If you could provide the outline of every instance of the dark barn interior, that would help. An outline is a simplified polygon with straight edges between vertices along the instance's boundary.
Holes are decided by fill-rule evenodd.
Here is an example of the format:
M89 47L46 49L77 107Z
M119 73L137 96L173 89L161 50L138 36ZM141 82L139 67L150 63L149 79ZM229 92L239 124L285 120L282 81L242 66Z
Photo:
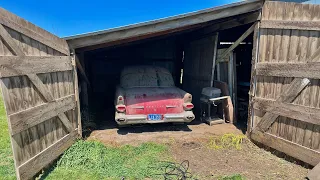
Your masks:
M191 123L200 123L200 106L199 102L202 88L210 86L213 56L215 52L214 42L217 31L212 32L207 30L211 26L206 26L201 28L145 39L117 45L83 52L78 54L78 56L89 80L90 86L85 85L80 87L80 96L81 101L82 115L84 119L88 118L91 122L92 128L111 128L116 126L114 119L114 100L115 90L120 80L120 73L123 68L127 66L142 65L153 65L163 67L169 70L173 76L176 86L192 94L195 107L196 120ZM248 95L251 72L252 42L252 33L239 45L234 49L233 53L236 60L236 68L234 69L236 81L234 100L238 122L245 128L247 120ZM220 31L219 32L217 46L217 53L221 52L232 45L252 24L252 23ZM219 80L228 83L228 63L223 62L220 67L220 79L217 79L217 70L215 70L214 80ZM85 83L84 78L79 75L80 82Z
M141 42L136 42L120 46L110 48L100 49L90 52L85 53L84 57L86 64L86 72L91 83L92 81L91 89L89 91L89 96L90 112L92 112L99 117L97 123L110 126L115 126L114 117L114 99L116 87L119 83L121 70L125 67L139 65L151 65L163 67L169 70L173 76L177 86L180 86L181 65L182 61L177 56L178 53L176 49L176 41L175 37L170 37L168 38L145 40Z
M111 29L68 37L66 42L75 50L78 69L81 115L84 129L104 129L116 127L114 116L115 111L114 102L115 91L120 79L120 74L123 67L138 65L151 65L158 66L168 69L172 74L176 86L191 94L192 94L193 111L196 118L191 124L206 122L205 118L211 118L210 113L215 107L210 105L211 100L203 100L204 95L202 89L208 87L214 87L221 90L219 105L216 109L222 110L222 117L218 114L221 121L240 125L245 130L247 123L247 118L251 72L251 66L254 30L260 15L261 1L249 1L236 3L229 6L208 9L192 13ZM203 108L205 104L209 108Z

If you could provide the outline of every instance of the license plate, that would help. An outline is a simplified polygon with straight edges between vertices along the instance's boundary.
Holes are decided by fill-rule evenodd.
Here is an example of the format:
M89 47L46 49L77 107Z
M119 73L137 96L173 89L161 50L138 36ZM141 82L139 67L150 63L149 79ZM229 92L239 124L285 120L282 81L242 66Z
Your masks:
M148 117L149 120L161 120L162 118L162 116L158 114L149 114Z

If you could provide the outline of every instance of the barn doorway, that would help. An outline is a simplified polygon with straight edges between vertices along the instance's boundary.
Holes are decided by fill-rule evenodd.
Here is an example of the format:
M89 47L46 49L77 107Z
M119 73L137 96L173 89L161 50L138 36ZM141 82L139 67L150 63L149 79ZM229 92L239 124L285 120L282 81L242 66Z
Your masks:
M251 77L251 70L253 43L253 32L234 48L234 49L230 55L225 57L225 61L229 61L228 63L224 62L220 63L216 68L217 69L216 80L224 82L228 84L228 89L231 96L235 111L236 122L235 124L245 133L247 129L248 114L249 98L250 85ZM227 49L236 42L239 37L249 28L252 24L240 26L234 28L228 29L224 31L219 32L219 37L218 58ZM232 64L230 67L230 62Z
M250 88L252 50L253 44L253 30L255 20L258 16L258 12L255 13L245 14L238 18L248 22L242 24L238 22L239 19L230 18L222 20L216 23L212 22L200 27L193 28L151 37L140 38L136 40L125 41L114 44L104 44L76 49L76 53L79 63L82 67L84 73L79 73L80 87L81 114L83 122L84 132L96 129L112 129L117 127L115 120L115 104L114 106L116 88L119 84L121 71L124 67L138 65L148 65L159 66L167 69L172 75L174 80L175 86L193 95L192 101L196 118L190 125L196 125L203 124L201 111L200 100L202 96L202 89L206 87L215 86L215 81L219 81L225 86L228 93L223 93L220 95L232 97L229 103L222 106L228 106L227 111L228 117L224 118L225 122L235 124L244 132L246 131L249 97L248 92ZM231 51L227 52L227 56L222 58L219 56L227 51L232 47ZM237 24L228 24L229 21L237 21ZM240 44L238 39L245 35ZM220 63L214 62L222 60ZM184 130L191 130L187 128Z

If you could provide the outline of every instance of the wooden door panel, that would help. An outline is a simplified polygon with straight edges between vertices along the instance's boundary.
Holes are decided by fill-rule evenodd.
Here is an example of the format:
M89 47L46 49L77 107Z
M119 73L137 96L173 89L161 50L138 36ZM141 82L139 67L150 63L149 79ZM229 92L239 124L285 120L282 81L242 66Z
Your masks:
M1 87L6 110L17 176L18 179L30 179L37 173L61 154L65 150L70 146L79 135L78 129L81 129L79 122L78 104L76 100L79 96L76 90L77 84L77 77L75 74L74 57L70 55L69 49L67 43L63 40L5 10L0 8L0 69Z
M320 75L317 67L320 67L320 30L318 26L320 18L319 14L320 6L316 5L268 1L263 5L261 20L255 30L256 40L257 45L253 53L253 77L251 81L251 103L250 101L251 113L249 122L249 130L253 139L312 165L316 165L320 160L320 120L320 107L319 98L320 86L319 81ZM301 154L305 154L306 158L302 158Z

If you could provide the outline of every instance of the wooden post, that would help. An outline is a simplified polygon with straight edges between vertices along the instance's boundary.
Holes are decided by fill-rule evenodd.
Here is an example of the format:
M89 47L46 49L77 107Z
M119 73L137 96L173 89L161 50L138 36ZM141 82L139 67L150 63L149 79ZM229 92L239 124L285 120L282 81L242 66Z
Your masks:
M220 81L221 81L221 75L220 72L221 74L220 69L220 63L217 63L217 80Z
M252 105L253 105L252 100L255 95L257 79L255 75L254 77L254 72L256 68L256 65L258 61L259 48L260 30L259 31L260 22L256 23L254 30L253 39L252 59L251 64L251 74L250 85L249 98L248 113L247 132L247 136L250 136L250 134L253 128L253 125L254 117ZM259 16L260 18L261 14L261 12Z
M234 123L236 123L237 117L236 119L237 115L237 75L236 58L236 53L234 52L232 53L233 61L233 65L232 63L233 69L233 77L232 75L233 81L232 85L233 91L232 89L233 95L232 93L233 98L234 114Z
M233 70L234 72L233 65L233 53L232 51L229 55L228 70L228 82L229 92L233 103L234 96L233 98Z
M84 107L88 107L89 106L88 91L88 85L90 85L86 82L89 82L87 76L85 75L84 74L83 79L86 81L80 81L81 91L80 95L81 97L81 102ZM84 57L84 53L79 53L81 54L76 54L76 59L78 59L79 64L82 70L78 69L85 74L85 68Z
M78 133L81 138L82 136L82 130L81 113L80 108L79 87L78 77L77 72L76 59L76 55L74 50L72 48L72 63L74 67L74 82L75 92L75 96L77 107L77 113L78 129Z
M216 61L217 57L217 53L218 37L219 34L218 31L215 35L214 40L214 49L213 60L212 67L211 78L210 87L213 87L214 78L215 68Z

